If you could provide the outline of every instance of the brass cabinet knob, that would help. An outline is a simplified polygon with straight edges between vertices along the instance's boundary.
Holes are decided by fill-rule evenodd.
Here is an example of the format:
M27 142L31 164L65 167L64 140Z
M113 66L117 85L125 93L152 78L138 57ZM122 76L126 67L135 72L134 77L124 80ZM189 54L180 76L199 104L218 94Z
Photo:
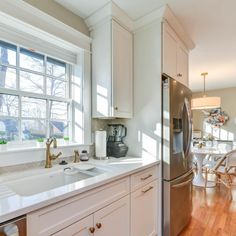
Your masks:
M97 223L96 225L99 230L102 226L102 224L101 223Z
M95 228L94 227L90 227L89 230L92 234L95 232Z
M118 108L116 105L114 108L117 112Z
M177 74L178 77L182 77L182 74L180 73Z

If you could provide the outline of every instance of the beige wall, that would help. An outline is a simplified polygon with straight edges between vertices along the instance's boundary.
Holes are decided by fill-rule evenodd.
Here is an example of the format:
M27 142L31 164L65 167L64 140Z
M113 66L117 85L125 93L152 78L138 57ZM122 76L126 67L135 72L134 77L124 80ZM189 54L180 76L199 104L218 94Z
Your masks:
M70 11L66 9L59 4L57 3L53 0L24 0L24 1L37 8L41 10L55 18L77 30L89 36L89 31L83 19Z
M222 89L209 91L207 92L207 96L217 96L221 97L221 107L224 112L229 115L229 119L227 122L220 130L216 129L212 130L213 134L216 134L213 136L216 136L224 140L226 136L230 140L232 136L234 136L234 140L236 140L236 94L236 88L228 88L226 89ZM194 112L193 110L193 122L194 130L200 130L204 131L205 127L203 123L204 119L204 115L202 111L195 110ZM202 93L195 93L194 92L193 97L198 97L202 96Z

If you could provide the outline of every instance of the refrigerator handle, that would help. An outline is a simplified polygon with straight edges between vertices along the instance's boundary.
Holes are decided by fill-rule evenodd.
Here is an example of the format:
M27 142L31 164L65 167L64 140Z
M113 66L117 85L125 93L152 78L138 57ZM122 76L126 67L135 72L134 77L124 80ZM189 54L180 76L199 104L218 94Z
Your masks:
M185 104L188 116L188 127L189 125L188 133L188 137L187 146L186 153L189 153L191 143L192 133L192 119L191 108L187 99L185 99L184 106Z
M178 184L172 186L172 188L179 188L187 185L192 182L193 178L193 175L192 178L182 183Z

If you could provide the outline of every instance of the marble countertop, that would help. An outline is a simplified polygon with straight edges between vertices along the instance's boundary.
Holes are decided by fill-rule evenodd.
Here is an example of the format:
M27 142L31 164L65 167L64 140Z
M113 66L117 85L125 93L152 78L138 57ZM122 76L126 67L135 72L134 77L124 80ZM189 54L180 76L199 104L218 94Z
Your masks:
M159 164L160 161L155 159L149 159L130 157L126 157L124 158L111 158L107 160L98 160L90 159L88 163L89 163L103 167L109 170L102 174L82 180L66 185L52 189L51 190L28 196L22 196L18 195L4 185L4 182L11 180L22 178L26 176L34 175L38 173L42 174L51 171L55 171L59 169L63 169L68 166L72 166L77 165L72 163L65 166L54 165L51 169L46 169L43 167L38 167L37 169L29 170L24 171L15 173L9 173L0 175L0 223L28 213L57 202L74 196L102 185L118 179L129 175L146 168Z

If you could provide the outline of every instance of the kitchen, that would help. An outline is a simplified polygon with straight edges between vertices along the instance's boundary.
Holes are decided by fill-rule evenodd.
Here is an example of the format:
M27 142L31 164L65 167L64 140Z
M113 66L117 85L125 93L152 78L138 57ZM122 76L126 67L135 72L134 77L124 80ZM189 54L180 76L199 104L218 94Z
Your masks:
M194 88L192 77L200 76L201 71L190 70L189 61L201 69L206 69L193 62L197 44L189 35L189 24L183 27L179 8L190 5L185 1L156 1L152 3L128 1L74 1L62 0L50 1L28 0L8 1L4 0L0 3L1 95L0 133L1 137L0 169L1 177L0 221L2 225L2 235L86 235L117 236L178 235L191 219L192 202L191 197L193 173L190 159L191 129L191 91L187 87ZM179 207L184 205L185 211L179 213Z

